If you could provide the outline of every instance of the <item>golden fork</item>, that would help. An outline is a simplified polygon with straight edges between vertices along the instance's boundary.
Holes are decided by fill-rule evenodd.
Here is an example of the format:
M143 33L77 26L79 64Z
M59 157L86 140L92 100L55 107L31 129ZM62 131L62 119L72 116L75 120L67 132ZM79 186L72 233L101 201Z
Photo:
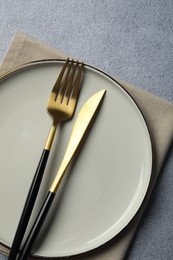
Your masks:
M53 120L51 128L44 148L38 165L32 182L26 200L16 232L12 245L10 253L8 260L12 260L16 259L17 254L19 250L25 232L31 215L32 211L39 189L45 168L50 151L58 124L59 123L66 120L71 118L75 110L76 105L78 97L80 86L81 81L84 68L84 64L82 63L76 62L68 58L65 63L53 88L50 95L47 107L47 111Z

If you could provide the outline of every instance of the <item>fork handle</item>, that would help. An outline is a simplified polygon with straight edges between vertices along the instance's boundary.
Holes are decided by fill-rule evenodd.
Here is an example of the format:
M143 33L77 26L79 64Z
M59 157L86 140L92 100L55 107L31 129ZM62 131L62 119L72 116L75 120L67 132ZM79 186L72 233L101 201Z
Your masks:
M32 246L46 218L51 206L55 196L55 193L49 191L45 199L39 212L35 221L27 238L19 255L18 260L25 260L29 254Z
M35 202L39 189L42 179L43 175L46 165L49 154L49 150L43 149L43 151L38 165L33 179L29 190L21 216L19 222L15 235L12 245L8 260L12 260L16 259L17 254L19 250L22 240L28 224Z

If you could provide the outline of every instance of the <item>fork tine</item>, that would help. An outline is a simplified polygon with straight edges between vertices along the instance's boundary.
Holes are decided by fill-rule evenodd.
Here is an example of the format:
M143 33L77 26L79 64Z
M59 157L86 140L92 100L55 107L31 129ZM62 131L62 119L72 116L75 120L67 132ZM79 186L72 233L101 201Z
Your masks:
M84 69L84 63L82 62L77 76L76 80L74 84L74 88L71 96L68 101L69 104L70 100L73 100L73 102L75 101L76 103L77 99L79 90L81 78L82 77L82 73Z
M66 92L64 94L64 101L67 105L68 104L71 94L72 93L75 81L74 81L77 68L79 67L79 63L77 60L75 67L74 65L73 70L69 79L68 86Z
M52 91L56 93L60 90L61 86L61 82L65 71L67 66L68 66L69 62L69 58L68 57L65 63L64 62L63 68L62 68L60 73L56 81L52 90Z
M69 67L68 71L65 78L61 89L61 93L62 97L64 96L65 92L66 92L69 85L69 83L71 79L71 75L73 74L74 70L74 61L72 58L71 63Z
M74 63L73 59L72 59L67 71L66 75L65 75L61 85L59 89L59 92L57 92L56 99L54 99L60 102L62 102L64 95L67 89L70 76L71 70L73 69L73 65Z

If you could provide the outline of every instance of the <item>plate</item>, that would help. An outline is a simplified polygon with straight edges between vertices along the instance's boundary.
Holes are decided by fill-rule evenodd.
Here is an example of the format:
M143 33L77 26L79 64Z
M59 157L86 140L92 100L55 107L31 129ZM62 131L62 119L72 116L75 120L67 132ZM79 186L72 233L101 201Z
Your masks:
M79 110L87 99L96 92L104 88L107 92L100 110L89 134L76 159L70 166L61 185L48 218L33 247L32 251L36 256L47 257L57 257L77 255L97 248L110 240L122 231L132 219L141 205L146 194L152 172L152 147L149 132L144 117L134 101L126 91L115 81L109 76L99 70L85 64L85 72L80 96L73 119L59 126L56 135L37 202L29 226L30 227L47 192L61 162L69 137L72 127ZM0 232L0 241L7 246L11 245L29 187L47 137L51 124L51 119L46 112L46 107L49 95L64 62L60 60L47 60L27 64L4 75L0 80L0 136L1 152L0 163L1 167L0 178L0 205L1 209L0 220L1 225Z

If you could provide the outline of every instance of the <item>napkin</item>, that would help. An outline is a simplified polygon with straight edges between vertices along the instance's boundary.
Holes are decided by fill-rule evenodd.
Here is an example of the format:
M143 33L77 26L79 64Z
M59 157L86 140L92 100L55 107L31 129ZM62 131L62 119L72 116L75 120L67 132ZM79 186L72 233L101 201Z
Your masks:
M143 114L148 125L154 150L154 167L152 176L148 191L142 205L135 216L123 231L109 242L97 249L75 258L75 259L96 260L119 260L124 259L125 256L133 237L149 199L153 188L159 174L162 165L173 138L173 104L149 93L120 79L113 77L117 82L126 89L129 94L133 97ZM22 32L17 32L14 36L6 53L4 58L1 63L0 68L0 74L1 74L10 69L25 63L37 60L62 58L65 59L71 56L52 48L36 40ZM8 256L9 249L0 244L0 251ZM30 259L35 259L34 257L30 257Z

